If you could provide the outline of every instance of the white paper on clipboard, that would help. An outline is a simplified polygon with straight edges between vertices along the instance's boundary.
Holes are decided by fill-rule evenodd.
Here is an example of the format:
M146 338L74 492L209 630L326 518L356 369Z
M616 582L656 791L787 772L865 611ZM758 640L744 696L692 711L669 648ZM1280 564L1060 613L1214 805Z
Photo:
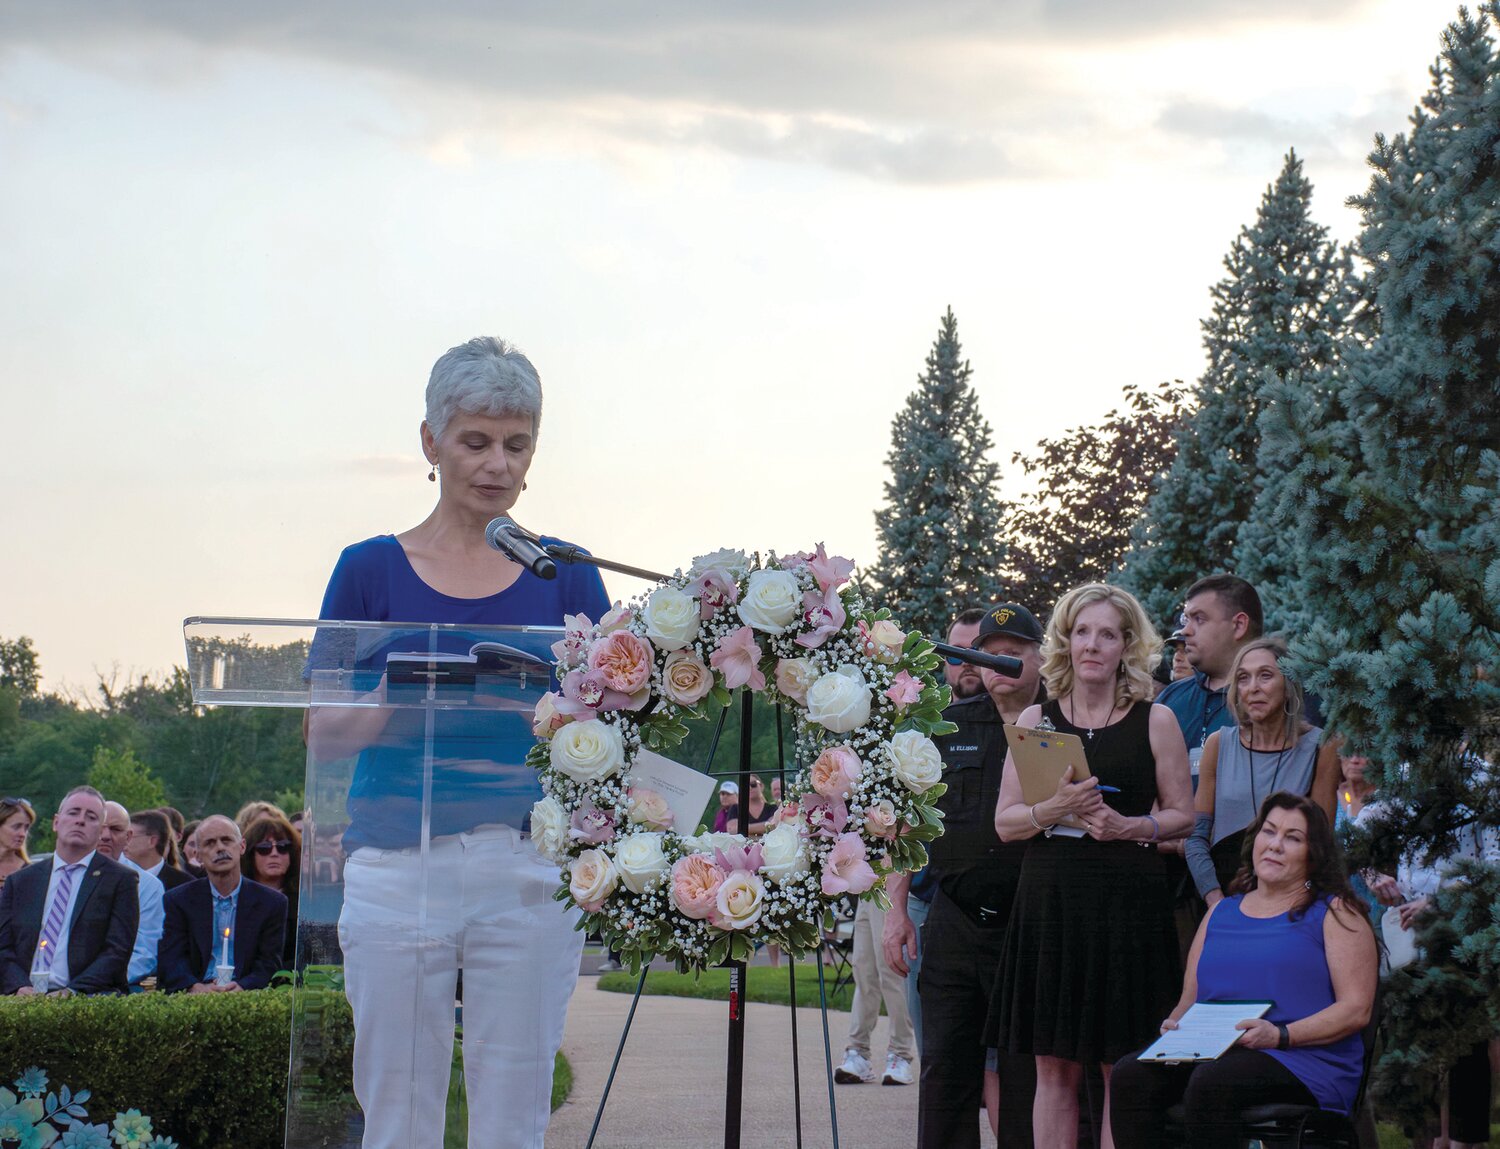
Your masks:
M1138 1062L1168 1064L1214 1060L1236 1043L1243 1032L1235 1027L1241 1021L1263 1017L1272 1007L1274 1003L1262 1001L1215 1001L1194 1003L1178 1022L1178 1029L1163 1033L1160 1038L1137 1057Z

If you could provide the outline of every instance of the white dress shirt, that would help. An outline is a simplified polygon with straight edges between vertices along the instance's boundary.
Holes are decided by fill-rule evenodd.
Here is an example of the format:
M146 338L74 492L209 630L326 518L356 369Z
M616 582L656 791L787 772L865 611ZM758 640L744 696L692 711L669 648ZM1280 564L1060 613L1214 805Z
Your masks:
M96 857L96 851L91 851L74 864L73 879L60 932L51 947L53 951L50 967L49 989L66 988L71 978L68 962L68 946L71 929L71 922L83 881ZM50 915L56 890L64 867L70 864L63 861L54 853L52 860L52 869L46 898L43 905L42 920L38 935L39 940L46 927L46 923Z

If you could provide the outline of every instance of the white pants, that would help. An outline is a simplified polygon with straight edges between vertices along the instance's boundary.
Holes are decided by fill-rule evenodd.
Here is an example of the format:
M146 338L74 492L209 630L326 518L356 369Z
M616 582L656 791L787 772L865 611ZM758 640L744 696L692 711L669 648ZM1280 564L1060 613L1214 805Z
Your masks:
M884 959L881 944L886 912L873 902L859 901L855 917L851 963L855 987L851 1008L851 1024L846 1047L869 1059L872 1033L878 1020L883 997L889 1021L888 1051L911 1060L915 1058L914 1033L907 1006L905 977L895 972Z
M541 1149L549 1116L554 1057L561 1043L568 1003L577 979L584 934L573 928L577 914L551 898L558 884L558 868L538 857L530 842L508 827L497 826L433 840L424 866L420 851L357 849L347 861L345 899L338 930L345 957L345 982L355 1024L354 1089L365 1116L364 1149L432 1149L441 1145L454 1044L456 980L462 967L464 984L463 1050L471 1146Z

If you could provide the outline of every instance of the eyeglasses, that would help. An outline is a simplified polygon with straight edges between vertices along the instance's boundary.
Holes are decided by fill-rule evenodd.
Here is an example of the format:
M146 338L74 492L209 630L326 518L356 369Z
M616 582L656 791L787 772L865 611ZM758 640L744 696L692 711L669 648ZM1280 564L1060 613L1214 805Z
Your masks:
M278 840L274 842L267 840L256 844L253 848L256 853L266 857L274 852L281 855L289 855L293 844L288 840Z
M762 788L762 783L759 781L753 781L749 784L751 788Z
M957 666L964 665L966 660L956 656L948 655L946 659L947 664L951 666Z

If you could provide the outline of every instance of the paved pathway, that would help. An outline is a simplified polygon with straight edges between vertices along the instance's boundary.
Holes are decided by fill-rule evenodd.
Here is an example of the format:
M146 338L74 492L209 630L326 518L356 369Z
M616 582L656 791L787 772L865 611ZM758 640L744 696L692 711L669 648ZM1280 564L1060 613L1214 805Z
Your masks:
M658 996L642 996L595 1144L596 1149L700 1149L723 1144L727 1003ZM593 976L584 974L572 1001L563 1048L576 1073L571 1098L554 1114L547 1138L549 1148L584 1149L632 996L598 991ZM789 1149L796 1145L791 1067L790 1008L751 1002L747 1010L743 1149ZM905 1149L915 1144L917 1088L876 1085L835 1085L841 1149ZM815 1007L798 1009L804 1148L832 1146L820 1013ZM842 1057L849 1014L829 1011L829 1039L836 1065ZM874 1034L873 1049L883 1067L887 1024L882 1017Z

